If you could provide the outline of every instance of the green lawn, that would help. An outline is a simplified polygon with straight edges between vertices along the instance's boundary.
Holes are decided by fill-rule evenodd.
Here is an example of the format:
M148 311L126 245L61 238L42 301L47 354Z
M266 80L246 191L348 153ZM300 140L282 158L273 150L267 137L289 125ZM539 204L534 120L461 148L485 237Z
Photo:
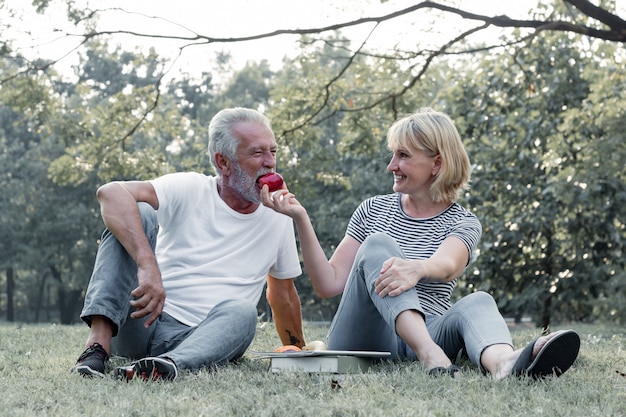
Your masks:
M377 365L368 373L343 376L341 388L332 388L330 375L274 374L269 371L269 360L247 357L240 364L194 374L184 373L173 383L118 382L112 379L84 379L68 371L82 351L87 334L87 326L30 325L18 326L4 323L0 325L0 416L9 416L268 416L551 416L626 416L626 377L617 372L626 373L626 329L618 327L582 325L571 326L582 336L581 353L573 368L561 377L537 382L512 378L497 382L481 374L470 364L464 362L462 379L431 378L415 363L390 363ZM251 350L271 350L279 344L272 324L261 323ZM540 333L536 330L522 329L513 332L514 343L521 347ZM309 324L306 328L307 340L324 339L326 328ZM117 357L112 365L123 364Z

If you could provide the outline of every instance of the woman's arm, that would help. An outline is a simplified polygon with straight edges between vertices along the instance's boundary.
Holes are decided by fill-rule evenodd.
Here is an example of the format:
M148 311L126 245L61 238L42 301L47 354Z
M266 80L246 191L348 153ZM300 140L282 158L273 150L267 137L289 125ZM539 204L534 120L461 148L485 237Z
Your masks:
M468 249L460 238L452 236L445 239L437 250L430 258L421 260L406 260L399 258L391 258L383 264L380 275L376 282L376 292L382 297L387 295L396 296L414 287L418 281L427 282L450 282L459 276L465 268L469 259Z
M360 245L355 239L347 236L342 240L329 261L320 244L315 231L305 208L296 200L295 196L284 189L275 192L272 198L266 185L261 190L261 197L263 204L293 219L298 233L305 269L315 291L318 296L326 298L342 293L358 249Z

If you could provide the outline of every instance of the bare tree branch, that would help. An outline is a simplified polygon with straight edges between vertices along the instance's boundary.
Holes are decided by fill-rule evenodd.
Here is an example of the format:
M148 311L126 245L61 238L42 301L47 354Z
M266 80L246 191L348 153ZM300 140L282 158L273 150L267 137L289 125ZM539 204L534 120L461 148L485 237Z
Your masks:
M574 6L586 15L595 19L607 25L616 31L622 33L622 35L626 35L626 21L615 15L610 13L606 10L599 7L586 0L563 0Z
M489 16L472 13L461 9L429 1L425 1L395 12L375 17L367 17L345 22L315 28L301 29L281 29L260 34L238 37L214 37L198 34L185 27L193 35L189 36L155 34L123 30L105 31L95 31L85 34L67 34L71 36L87 37L91 38L104 35L123 34L139 37L146 37L158 39L166 39L186 41L198 44L242 42L275 37L281 35L297 35L318 34L370 23L379 24L414 12L421 9L434 9L458 15L464 19L482 22L486 24L504 28L526 28L540 30L563 31L583 34L594 38L623 43L626 42L626 21L604 9L596 6L587 0L562 0L573 5L587 15L607 25L610 29L604 30L573 22L558 20L528 20L512 19L505 15L495 16ZM124 10L122 9L104 9L98 11L103 12L109 10ZM160 17L146 16L147 17L169 21Z
M35 70L44 70L58 62L93 38L109 35L126 35L142 38L177 40L189 43L180 47L181 50L194 45L217 43L232 43L271 38L281 35L305 35L318 34L371 23L379 24L417 11L421 9L433 9L457 15L464 19L484 23L483 29L489 26L505 28L526 28L538 31L554 31L571 32L585 35L593 38L622 43L626 43L626 21L618 16L602 8L595 5L588 0L561 0L567 4L571 4L586 15L606 25L608 29L600 29L570 21L560 20L528 20L512 19L505 15L495 16L489 16L473 13L457 8L430 1L424 1L403 9L380 16L367 17L315 28L301 29L282 29L254 35L238 37L215 37L199 34L180 24L158 16L151 16L140 13L132 13L152 19L156 19L176 26L190 33L188 36L154 33L145 33L129 30L93 30L86 33L65 33L65 36L82 38L78 45L59 58L49 62L44 66L33 65L17 74L12 75L0 81L0 85L5 81L23 73ZM86 11L83 18L77 20L75 24L88 22L99 15L109 12L117 11L132 14L121 8L110 8Z
M323 87L314 103L322 102L300 124L282 133L287 134L308 124L318 124L339 112L356 112L370 109L389 101L394 109L396 100L416 85L436 58L449 53L452 46L456 45L473 34L492 26L503 28L523 28L532 30L532 37L543 31L554 31L578 33L591 38L626 44L626 21L608 10L595 5L588 0L561 0L564 4L573 6L584 15L594 20L596 27L580 23L573 18L564 20L547 18L543 20L525 19L513 19L505 15L491 16L473 13L465 10L431 1L423 1L406 8L390 13L378 16L366 17L319 27L299 29L280 29L264 33L238 37L214 37L198 33L184 26L162 17L133 13L138 15L168 23L186 31L188 35L137 32L133 30L88 30L83 33L71 33L59 31L69 37L80 38L79 44L61 58L41 64L34 62L29 63L29 67L16 74L6 76L0 80L0 84L22 73L45 70L94 38L109 35L128 35L140 38L179 40L184 44L179 47L179 57L184 49L193 46L206 44L243 42L271 38L283 35L315 35L367 24L375 24L369 34L356 51L352 52L350 57L340 71ZM357 56L368 54L365 50L369 37L382 23L426 9L437 10L458 16L468 21L475 21L479 26L460 34L434 51L419 51L412 54L414 58L422 56L421 67L400 90L391 92L361 107L334 109L325 114L321 113L327 109L332 87L350 67ZM86 23L86 27L91 27L90 22L99 15L110 12L132 13L120 8L85 10L84 15L74 24ZM159 87L163 75L156 83L155 87L157 91L155 99L139 121L120 141L123 142L133 134L157 105L159 100ZM414 70L418 64L411 64L410 71ZM405 59L396 55L393 59ZM9 53L3 56L10 58Z
M361 50L366 44L369 38L376 28L374 28L361 44L361 46L351 55L346 63L342 68L339 73L334 76L323 88L324 94L324 98L321 105L314 111L300 124L292 128L282 132L280 136L286 135L291 132L296 131L307 125L319 115L327 105L331 94L330 90L333 84L340 79L343 74L347 71L352 64L355 58L359 55ZM313 124L318 124L328 119L338 112L335 110Z
M180 40L188 43L180 48L180 50L193 45L242 42L270 38L282 35L308 35L324 33L371 23L375 24L369 35L351 56L338 74L323 87L320 93L323 97L317 109L311 111L305 120L280 134L286 135L309 124L320 124L340 111L345 112L357 112L370 109L389 101L394 109L396 100L416 85L436 58L445 54L453 46L477 32L492 26L504 28L520 28L535 29L534 35L544 31L552 31L573 32L594 38L623 43L626 42L626 21L606 10L596 6L587 0L563 0L563 2L571 4L586 15L608 26L608 29L599 29L573 21L547 19L543 20L535 20L513 19L505 15L493 16L472 13L461 9L430 1L424 1L398 11L379 16L367 17L320 27L300 29L279 29L274 31L241 37L213 37L197 33L183 26L156 16L144 16L153 19L159 19L174 24L190 33L188 36L134 32L125 30L105 31L93 31L89 33L72 35L84 38L83 42L87 39L105 35L121 34L158 39ZM436 50L427 53L419 71L398 91L390 93L361 107L336 109L322 115L322 111L327 108L332 86L348 69L359 54L365 54L364 49L370 36L381 23L415 12L422 9L433 9L457 15L464 19L481 23L481 25L462 33ZM98 12L103 12L122 9L103 9Z

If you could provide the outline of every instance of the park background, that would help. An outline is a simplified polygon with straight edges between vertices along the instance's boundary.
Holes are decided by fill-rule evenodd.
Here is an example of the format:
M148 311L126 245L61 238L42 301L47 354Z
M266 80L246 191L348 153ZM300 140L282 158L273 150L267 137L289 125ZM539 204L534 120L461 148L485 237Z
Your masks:
M225 107L242 106L260 109L270 118L280 146L277 168L294 194L307 207L323 247L329 256L342 237L352 211L368 196L393 192L384 135L394 120L425 105L452 115L468 151L473 169L471 186L459 200L483 222L483 238L473 260L458 282L455 298L480 289L493 295L504 315L519 323L525 319L542 329L554 324L607 322L622 326L626 319L625 225L626 217L626 64L624 7L619 1L546 1L516 2L514 19L495 10L476 9L478 2L336 1L310 25L300 11L298 24L286 16L269 26L254 26L267 18L246 13L246 1L235 14L220 17L231 24L215 35L213 25L170 25L178 15L157 15L155 8L137 14L131 1L121 8L99 3L35 0L28 2L1 1L0 94L0 317L10 322L76 324L103 226L95 196L97 187L111 180L147 179L170 172L191 170L212 174L206 152L208 123L214 114ZM315 297L305 273L297 282L306 321L329 321L339 300ZM54 22L54 38L43 38L25 16ZM131 27L100 27L113 21L130 21ZM265 300L260 300L259 316L271 316ZM234 47L251 46L250 58ZM188 16L210 12L188 8ZM352 12L344 18L337 12L348 9Z

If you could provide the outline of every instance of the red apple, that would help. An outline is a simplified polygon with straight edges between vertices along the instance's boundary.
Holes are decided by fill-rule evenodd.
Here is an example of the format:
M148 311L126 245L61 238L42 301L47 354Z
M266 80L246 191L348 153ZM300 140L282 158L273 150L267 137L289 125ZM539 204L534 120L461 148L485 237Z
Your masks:
M298 347L294 345L284 345L280 347L279 347L274 350L274 352L280 353L289 352L295 352L300 351L302 350Z
M262 187L267 184L269 188L269 192L273 192L278 190L282 188L283 183L283 179L281 175L277 173L271 173L264 175L258 179L259 186Z

